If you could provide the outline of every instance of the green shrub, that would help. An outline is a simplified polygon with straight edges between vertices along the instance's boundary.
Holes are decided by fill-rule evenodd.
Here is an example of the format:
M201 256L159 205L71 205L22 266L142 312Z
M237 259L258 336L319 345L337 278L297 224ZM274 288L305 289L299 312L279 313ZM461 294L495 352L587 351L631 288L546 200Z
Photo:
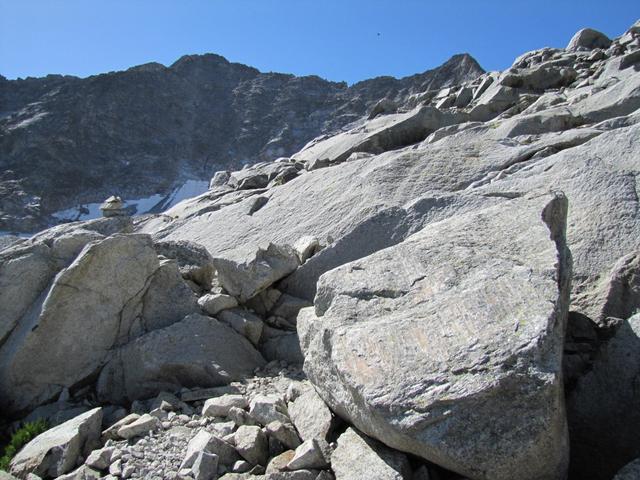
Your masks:
M19 452L21 448L38 435L50 428L45 420L38 420L36 421L26 423L12 435L11 439L4 449L3 455L0 459L0 470L8 471L11 459Z

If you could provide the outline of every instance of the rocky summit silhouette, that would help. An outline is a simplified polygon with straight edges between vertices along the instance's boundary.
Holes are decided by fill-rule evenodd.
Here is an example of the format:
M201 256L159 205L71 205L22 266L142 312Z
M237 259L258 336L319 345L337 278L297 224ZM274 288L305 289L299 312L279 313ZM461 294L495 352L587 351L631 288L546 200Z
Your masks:
M350 87L256 72L215 58L187 57L168 69L156 65L84 80L54 78L27 81L40 86L40 99L66 81L83 90L122 79L122 88L81 97L104 106L82 112L104 127L98 139L130 137L132 142L112 146L139 152L156 138L175 138L178 151L197 151L177 140L184 125L161 136L141 134L139 121L115 134L119 113L108 108L136 76L177 80L201 92L211 75L196 75L203 63L247 79L231 96L261 92L258 82L292 81L301 99L315 90L299 87L306 82L332 89L330 107L306 104L308 119L286 118L287 135L265 120L265 112L294 112L278 94L276 103L253 100L242 107L247 137L226 138L224 167L212 175L207 191L157 212L134 216L121 197L96 185L104 217L52 226L28 238L4 235L0 249L0 421L7 432L35 419L47 419L51 428L31 441L10 460L10 478L91 478L328 480L411 479L530 480L604 480L637 478L640 460L640 63L639 21L615 40L589 28L576 33L565 48L546 48L522 54L506 71L481 73L470 57L457 57L441 69L408 80L377 79ZM63 148L56 140L90 131L67 124L67 137L35 136L32 144L11 132L15 159L29 148ZM3 118L26 129L45 128L49 119L42 103L30 102L31 116ZM126 168L104 163L105 183L111 190ZM14 198L31 180L25 177L3 183ZM209 105L209 125L235 122ZM163 91L140 86L139 101ZM151 107L148 122L169 122ZM23 90L8 105L29 101ZM312 130L328 132L302 144ZM17 208L15 222L30 212Z

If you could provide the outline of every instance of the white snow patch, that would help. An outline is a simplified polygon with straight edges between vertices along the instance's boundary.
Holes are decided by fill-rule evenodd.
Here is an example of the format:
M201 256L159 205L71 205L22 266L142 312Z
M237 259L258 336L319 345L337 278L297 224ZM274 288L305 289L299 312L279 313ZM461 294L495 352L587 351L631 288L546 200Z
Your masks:
M197 196L207 191L209 186L209 181L188 180L181 186L175 189L167 195L155 194L151 196L137 199L129 199L125 200L125 207L135 207L135 214L139 215L149 213L160 213L172 207L183 200ZM59 211L52 214L56 219L69 221L88 220L102 217L100 207L101 203L90 203L81 205L68 209Z

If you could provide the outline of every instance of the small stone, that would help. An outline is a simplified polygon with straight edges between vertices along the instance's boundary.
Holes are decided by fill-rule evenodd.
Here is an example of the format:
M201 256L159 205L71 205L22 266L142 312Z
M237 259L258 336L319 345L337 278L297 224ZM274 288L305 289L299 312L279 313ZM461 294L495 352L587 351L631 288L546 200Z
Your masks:
M117 432L122 427L130 424L139 419L140 415L133 413L128 415L108 428L102 432L102 438L104 442L108 439L116 440L120 438Z
M239 460L233 464L231 471L234 473L243 473L248 472L251 468L251 464L245 460Z
M198 299L198 304L207 314L214 316L224 310L230 309L238 306L238 303L235 297L224 294L206 294Z
M202 416L217 417L223 417L228 415L230 408L235 407L242 408L246 408L248 404L247 400L244 396L240 395L227 394L222 396L209 399L205 402L202 412Z
M288 403L295 401L305 390L303 386L300 382L291 382L288 386L286 394L286 399Z
M241 456L253 465L265 465L268 457L268 442L266 436L258 426L240 426L234 435L235 445L236 449Z
M149 414L157 418L158 420L163 421L168 419L168 413L167 411L160 408L156 408L158 409L150 410Z
M85 464L90 467L99 470L107 470L111 462L112 457L116 449L113 447L106 447L101 449L92 451L86 459Z
M286 408L283 401L278 398L262 395L258 395L251 401L249 413L252 417L257 420L260 424L265 425L275 421L279 421L282 423L290 423L290 418L283 412L286 412Z
M122 473L122 460L118 459L109 466L109 473L117 477L120 477Z
M209 426L209 430L221 438L229 434L234 432L237 427L235 423L231 420L227 421L213 421L213 419L210 419Z
M145 434L158 428L160 424L159 420L155 417L149 414L145 414L133 422L126 425L117 430L117 435L125 439L128 439Z
M291 424L287 423L286 424L279 421L275 421L269 423L266 427L267 434L281 442L282 444L291 449L295 449L302 443L295 429Z
M122 472L122 478L131 478L134 473L135 473L136 469L133 465L127 465L123 467Z
M195 480L214 480L217 478L218 462L218 456L204 451L200 451L191 469Z
M257 425L257 423L250 414L246 411L240 408L236 407L230 408L227 416L238 426L247 425Z
M281 472L286 470L289 462L294 458L295 454L294 450L288 450L272 458L269 462L266 468L266 473L268 474L276 472Z
M338 445L331 457L331 464L337 479L360 479L371 478L371 472L376 472L376 478L392 480L401 480L405 478L410 478L411 471L408 459L406 455L386 447L379 442L369 438L352 428L348 428L338 439Z
M324 439L310 439L301 444L295 451L295 456L287 465L288 470L315 469L321 469L329 466L330 450L328 445Z

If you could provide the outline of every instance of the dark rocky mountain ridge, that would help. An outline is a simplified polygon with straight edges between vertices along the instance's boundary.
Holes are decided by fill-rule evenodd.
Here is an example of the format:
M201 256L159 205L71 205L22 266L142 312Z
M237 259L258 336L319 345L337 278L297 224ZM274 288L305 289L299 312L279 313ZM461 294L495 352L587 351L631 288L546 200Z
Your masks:
M466 54L455 56L438 68L405 78L380 77L353 84L331 82L315 76L298 77L279 73L263 73L254 68L231 62L218 55L186 55L167 68L156 62L86 78L58 75L14 80L0 79L0 230L33 231L55 222L50 213L83 203L98 202L114 193L133 198L168 192L188 179L209 179L217 169L238 169L245 165L291 155L316 136L333 132L362 118L383 98L400 104L409 96L475 79L484 72L473 58Z

